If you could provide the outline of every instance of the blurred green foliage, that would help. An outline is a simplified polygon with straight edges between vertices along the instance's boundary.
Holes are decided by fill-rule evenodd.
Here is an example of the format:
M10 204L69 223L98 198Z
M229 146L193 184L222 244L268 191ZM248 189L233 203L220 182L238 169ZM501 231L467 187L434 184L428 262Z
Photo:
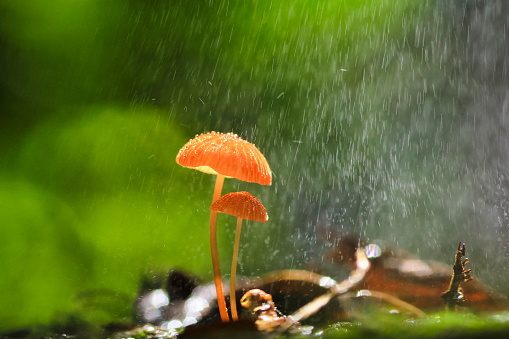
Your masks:
M123 306L129 307L135 295L142 275L163 272L172 267L184 267L188 270L203 274L208 271L208 262L202 259L208 240L206 205L202 192L193 188L192 172L178 169L174 159L184 140L174 128L153 111L134 114L135 110L128 109L94 107L82 112L76 112L75 119L64 122L54 119L41 125L27 137L16 164L16 173L2 175L2 197L1 231L8 246L2 247L2 271L10 278L1 280L0 289L5 292L10 291L0 302L3 324L14 326L51 319L55 311L62 311L68 308L73 297L79 292L103 290L124 294L129 302ZM203 187L204 193L211 190Z
M1 296L1 321L3 329L26 325L31 322L46 321L57 310L69 306L70 298L77 290L77 286L82 281L88 281L87 272L92 266L90 247L81 241L76 232L80 223L70 207L61 200L25 180L3 174L0 179L2 190L0 196L2 211L0 215L0 232L3 244L0 249L2 279L0 280Z

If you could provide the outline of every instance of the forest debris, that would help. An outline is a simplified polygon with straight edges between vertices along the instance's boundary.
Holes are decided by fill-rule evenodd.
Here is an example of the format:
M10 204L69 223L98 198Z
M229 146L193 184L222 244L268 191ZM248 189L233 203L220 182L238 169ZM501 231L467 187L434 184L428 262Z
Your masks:
M349 300L358 297L368 297L385 301L418 317L424 316L424 311L436 311L443 308L447 293L453 290L456 283L462 282L451 278L451 266L441 263L421 260L401 250L392 248L377 249L378 256L370 255L375 245L368 245L364 248L355 248L356 244L352 242L346 250L340 249L343 257L342 265L354 266L346 281L338 282L328 276L305 270L286 270L274 271L257 278L244 278L242 286L237 289L237 294L242 295L252 289L257 289L272 292L268 297L260 296L260 303L248 310L244 309L245 321L251 323L253 329L263 329L260 333L304 332L305 326L296 323L309 319L312 324L320 324L351 320L355 314L351 313ZM168 324L181 323L177 330L187 332L191 326L183 323L193 319L196 323L194 327L203 327L219 318L219 314L215 306L215 292L213 284L198 285L194 276L188 279L186 273L172 272L168 278L167 284L163 286L163 279L158 279L141 290L135 308L136 314L143 315L154 313L159 314L152 324L166 329ZM467 284L460 284L464 296L462 306L478 311L496 311L507 310L507 300L476 279ZM464 279L470 276L470 270L465 270L464 249L459 245L460 256L455 259L455 266L464 266L456 276ZM171 302L156 308L142 300L153 299L152 291L161 297L164 293ZM191 304L206 305L203 309L189 308ZM139 324L150 323L146 319L139 317ZM443 299L437 297L447 290ZM346 253L353 253L353 257L347 257Z
M440 296L445 300L446 304L446 308L450 310L454 310L458 305L464 302L464 297L460 283L469 281L474 279L470 274L473 269L465 269L465 265L469 263L468 259L466 258L462 260L466 253L465 247L464 243L459 242L458 248L455 257L455 262L453 268L453 272L448 290Z
M359 248L356 252L356 269L351 272L348 278L338 284L332 284L329 289L329 292L319 296L299 309L291 315L283 318L278 318L275 331L281 333L286 331L291 327L295 325L300 321L314 314L328 303L335 296L351 291L363 278L369 269L370 265L369 261L365 253L364 248Z
M356 269L351 272L348 278L340 283L332 283L329 287L328 292L317 297L313 300L299 309L290 316L285 316L278 312L272 300L272 296L259 289L254 289L249 291L242 297L241 302L242 306L249 309L250 313L256 315L257 319L255 322L259 330L269 332L275 331L281 333L286 331L300 321L314 314L329 302L334 296L351 291L363 278L365 274L369 269L370 265L363 247L356 250ZM312 275L304 274L307 280L314 280L317 278L314 273L308 272ZM300 271L296 274L302 278L303 272ZM292 275L288 272L285 272L286 275Z
M279 312L275 306L271 295L259 289L253 289L245 293L241 300L241 305L249 310L249 313L257 317L255 323L259 331L272 332L275 328L283 323L286 317Z
M379 239L374 242L382 252L375 256L368 256L371 267L357 288L387 293L412 305L424 311L437 311L444 308L444 299L437 297L448 290L451 280L451 265L441 262L423 259L401 248L392 246ZM506 297L476 278L467 284L461 284L462 291L465 301L462 306L467 307L476 312L494 312L505 311L509 309L509 304ZM348 236L337 230L326 228L326 241L331 242L333 246L326 256L339 266L343 267L355 263L354 254L359 242L359 236ZM368 249L371 244L360 241ZM318 271L321 266L313 270Z

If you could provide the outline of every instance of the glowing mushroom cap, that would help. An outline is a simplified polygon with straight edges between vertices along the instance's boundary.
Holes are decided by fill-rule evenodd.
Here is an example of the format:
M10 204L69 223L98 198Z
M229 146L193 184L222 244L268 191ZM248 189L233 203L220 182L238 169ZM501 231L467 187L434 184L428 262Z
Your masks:
M252 144L242 139L235 134L231 133L226 134L214 132L198 135L185 144L179 152L176 159L177 163L182 166L196 169L206 173L219 174L229 177L233 177L244 181L258 183L264 185L271 185L272 176L270 168L263 154Z
M269 219L265 208L261 202L254 196L247 192L243 191L241 192L235 192L224 195L215 201L210 208L212 211L219 212L235 216L239 218L261 222L265 222Z

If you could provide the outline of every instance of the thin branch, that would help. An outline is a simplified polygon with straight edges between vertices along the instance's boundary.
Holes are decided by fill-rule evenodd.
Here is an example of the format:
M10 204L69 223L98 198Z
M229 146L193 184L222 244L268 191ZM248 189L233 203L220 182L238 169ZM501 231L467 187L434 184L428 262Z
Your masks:
M462 259L466 255L465 245L460 242L457 251L455 255L455 262L453 268L453 272L450 284L448 290L441 295L444 300L446 304L447 309L453 310L461 303L465 300L462 293L460 285L462 282L466 282L473 279L470 274L473 269L465 269L465 265L469 263L468 258Z
M284 322L280 324L276 331L276 332L280 333L284 332L296 323L314 314L329 302L334 296L348 292L354 288L364 277L370 267L370 264L363 247L356 250L356 269L352 271L348 278L338 284L335 284L331 287L329 292L318 297L302 307L291 315L287 317Z

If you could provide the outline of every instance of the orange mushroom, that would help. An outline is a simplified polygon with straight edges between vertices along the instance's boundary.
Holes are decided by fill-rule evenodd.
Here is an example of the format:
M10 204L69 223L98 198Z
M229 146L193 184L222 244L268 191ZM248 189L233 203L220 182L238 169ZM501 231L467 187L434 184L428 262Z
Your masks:
M198 135L185 144L177 155L176 160L181 166L193 168L203 172L217 175L213 198L214 203L220 196L225 177L233 177L245 181L258 183L264 185L271 185L272 176L269 166L265 158L255 146L232 133L225 134L216 132ZM214 278L220 315L223 322L229 322L223 290L219 264L216 230L217 213L211 210L210 225L210 241Z
M247 192L244 191L227 194L221 197L212 204L210 208L212 211L219 212L235 216L237 217L237 222L234 247L233 257L231 269L230 286L230 300L232 320L234 321L238 320L236 305L235 287L236 279L236 271L239 247L241 228L242 222L244 219L262 222L267 222L268 216L265 208L261 202L254 196Z

